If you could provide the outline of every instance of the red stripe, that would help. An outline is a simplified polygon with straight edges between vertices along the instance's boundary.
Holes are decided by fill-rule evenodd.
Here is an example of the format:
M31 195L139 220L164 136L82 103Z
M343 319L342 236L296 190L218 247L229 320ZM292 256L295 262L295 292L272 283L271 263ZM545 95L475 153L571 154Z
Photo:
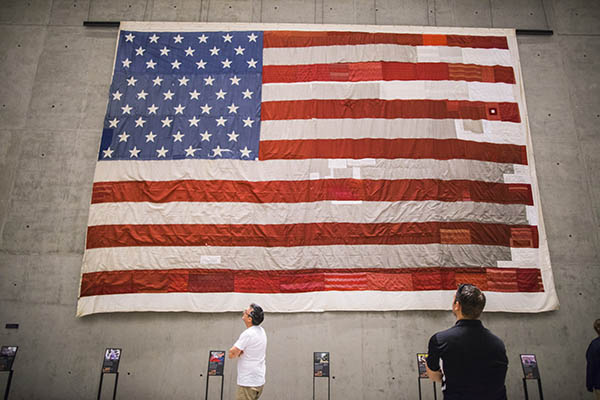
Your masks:
M379 33L327 31L323 32L305 31L264 31L263 44L264 48L283 47L302 47L348 45L389 44L416 46L428 45L433 46L445 46L460 47L509 49L506 37L490 36L443 35L417 34Z
M318 64L306 65L268 65L263 67L263 83L280 83L322 81L342 81L346 82L373 81L379 80L386 81L430 80L434 81L441 80L470 81L488 82L495 83L499 82L513 84L515 83L514 73L512 67L498 66L487 66L468 64L429 63L389 62L360 62L358 63Z
M527 184L511 184L463 180L438 180L434 179L412 180L367 180L345 179L324 179L322 180L253 182L217 180L209 181L198 180L170 181L97 182L93 184L92 204L115 202L151 202L155 203L178 202L238 202L261 203L291 203L342 200L383 201L467 201L509 204L520 204L533 205L531 186Z
M455 290L459 283L474 283L483 291L506 292L544 292L540 270L533 268L435 268L363 269L315 269L291 271L226 270L192 269L115 271L87 273L82 275L80 297L100 295L138 293L204 293L227 292L252 293L291 293L325 291L404 291Z
M261 120L325 119L358 118L380 118L389 119L404 118L465 119L480 120L482 119L521 122L517 103L492 103L477 101L455 100L392 100L370 99L339 99L313 100L269 101L261 103Z
M436 159L440 160L459 159L466 159L504 163L521 164L527 165L526 146L467 141L458 139L372 139L326 139L304 140L268 140L260 142L259 153L259 160L290 159L360 159L369 158L392 159L402 158L411 159Z
M490 224L471 222L425 222L417 223L313 223L256 225L252 224L166 224L136 225L101 225L88 227L86 249L97 248L139 246L245 246L278 247L337 245L357 245L380 244L387 245L440 243L445 244L474 244L519 247L538 247L538 232L536 226L522 225Z

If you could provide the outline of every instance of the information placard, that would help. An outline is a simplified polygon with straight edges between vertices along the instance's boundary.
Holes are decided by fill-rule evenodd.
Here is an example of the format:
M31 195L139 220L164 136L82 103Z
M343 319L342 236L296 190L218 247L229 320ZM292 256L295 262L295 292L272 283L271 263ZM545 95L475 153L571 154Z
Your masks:
M419 378L428 378L426 367L426 361L428 354L426 353L417 353L417 364L418 368Z
M225 355L225 351L219 350L209 350L209 355L208 376L223 376L224 371Z
M11 371L12 367L18 348L18 346L2 346L0 349L0 371Z
M122 351L120 348L107 348L104 354L103 364L102 368L102 372L107 373L114 373L118 372L118 368Z
M329 377L329 352L314 352L314 377Z
M536 356L533 354L521 354L520 356L525 380L526 379L540 379L540 378Z

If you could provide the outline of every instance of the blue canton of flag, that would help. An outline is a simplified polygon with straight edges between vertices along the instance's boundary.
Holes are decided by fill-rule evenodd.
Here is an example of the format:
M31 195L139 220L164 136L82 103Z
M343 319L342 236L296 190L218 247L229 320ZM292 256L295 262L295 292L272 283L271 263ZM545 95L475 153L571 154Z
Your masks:
M257 158L260 129L263 37L261 32L143 32L123 31L120 36L98 160L136 160L206 159L223 158L253 160Z

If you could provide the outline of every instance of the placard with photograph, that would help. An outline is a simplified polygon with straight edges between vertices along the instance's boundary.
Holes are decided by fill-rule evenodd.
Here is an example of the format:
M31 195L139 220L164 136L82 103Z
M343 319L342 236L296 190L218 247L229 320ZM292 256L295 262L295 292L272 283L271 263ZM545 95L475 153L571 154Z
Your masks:
M219 350L209 350L209 355L208 376L223 376L224 372L225 351Z
M426 353L417 353L417 362L418 368L419 378L428 378L426 367L426 361L428 354Z
M329 352L314 352L314 377L329 377Z
M524 375L525 379L540 379L540 378L536 356L533 354L521 354L520 357Z
M16 356L16 353L18 349L18 346L1 346L0 351L0 371L11 371L13 363Z
M107 373L114 373L118 372L118 368L121 356L122 350L119 348L107 348L104 354L103 364L102 368L102 372Z

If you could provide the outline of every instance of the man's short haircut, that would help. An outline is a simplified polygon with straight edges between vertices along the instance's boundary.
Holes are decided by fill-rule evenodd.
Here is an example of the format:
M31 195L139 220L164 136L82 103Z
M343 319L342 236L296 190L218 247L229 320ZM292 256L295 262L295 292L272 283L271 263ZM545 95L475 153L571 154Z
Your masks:
M252 320L252 324L255 325L259 325L263 322L264 318L264 313L262 308L258 305L254 303L253 303L249 305L252 310L249 314Z
M594 328L599 335L600 335L600 319L597 319L594 323Z
M461 306L463 316L470 319L475 319L479 318L486 304L486 298L482 291L472 284L460 284L456 293L456 300Z

